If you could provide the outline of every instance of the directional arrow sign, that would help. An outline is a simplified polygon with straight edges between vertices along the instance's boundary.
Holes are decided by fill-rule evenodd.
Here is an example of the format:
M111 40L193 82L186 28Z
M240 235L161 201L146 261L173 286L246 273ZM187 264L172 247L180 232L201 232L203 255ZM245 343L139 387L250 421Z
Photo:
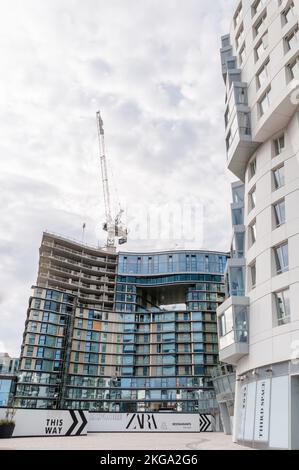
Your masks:
M85 412L81 410L77 411L71 410L69 410L69 412L73 421L71 425L65 435L67 436L74 435L78 436L79 435L86 433L86 427L88 423L87 418L86 420Z
M201 414L199 420L200 418L200 432L212 432L212 417L211 415Z
M86 433L86 427L88 423L88 419L87 421L85 414L82 410L79 410L80 418L82 419L82 423L78 430L77 429L76 435L80 435L84 433L84 430Z
M70 414L73 421L70 427L66 433L65 435L67 436L72 435L76 434L74 433L73 432L76 427L78 423L78 420L76 416L75 411L71 410L70 409Z

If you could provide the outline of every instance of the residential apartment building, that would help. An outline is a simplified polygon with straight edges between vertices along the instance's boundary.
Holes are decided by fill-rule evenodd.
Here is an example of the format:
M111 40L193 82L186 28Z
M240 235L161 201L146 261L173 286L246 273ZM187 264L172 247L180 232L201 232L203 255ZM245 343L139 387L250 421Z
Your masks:
M221 60L226 91L225 123L228 167L244 184L244 204L245 260L239 273L244 277L240 282L244 287L238 294L230 284L229 297L218 310L220 360L235 365L237 374L234 423L234 440L258 448L299 449L299 310L298 306L299 292L299 220L298 216L299 196L299 116L298 112L299 44L299 0L243 0L238 3L233 15L230 33L222 38Z
M135 412L167 410L180 412L211 411L217 407L210 372L218 362L216 309L224 299L224 273L227 257L226 253L195 251L183 251L152 253L112 253L103 249L88 247L77 242L44 232L41 245L38 278L29 301L21 354L18 382L15 397L16 406L38 408L66 408L108 412Z

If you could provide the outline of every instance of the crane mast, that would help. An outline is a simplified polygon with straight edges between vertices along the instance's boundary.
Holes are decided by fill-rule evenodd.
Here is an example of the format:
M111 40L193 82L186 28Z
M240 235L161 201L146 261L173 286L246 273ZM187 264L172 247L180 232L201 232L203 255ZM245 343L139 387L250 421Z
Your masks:
M105 221L103 225L103 229L107 232L107 242L106 246L111 249L115 248L115 244L117 239L119 244L123 244L127 242L127 229L122 225L121 221L121 217L123 210L121 209L114 219L112 215L111 202L109 184L106 153L105 150L105 145L104 126L103 121L101 117L100 110L97 113L97 123L99 144L100 158L102 181L103 191L105 210Z

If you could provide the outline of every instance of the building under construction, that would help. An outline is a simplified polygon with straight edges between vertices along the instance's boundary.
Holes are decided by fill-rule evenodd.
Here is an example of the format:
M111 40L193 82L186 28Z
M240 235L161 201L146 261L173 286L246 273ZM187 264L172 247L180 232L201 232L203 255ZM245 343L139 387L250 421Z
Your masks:
M224 299L223 274L227 258L226 254L216 252L180 251L153 253L112 253L85 245L44 232L41 245L38 278L29 301L21 354L18 381L15 398L16 405L20 407L43 408L66 408L116 412L169 410L181 412L212 411L215 407L214 393L211 381L211 373L218 361L216 309Z
M198 251L174 251L154 253L117 253L116 245L126 243L128 231L121 222L122 211L113 217L111 207L103 122L98 111L97 118L105 212L104 230L108 233L106 247L101 249L48 233L43 234L40 252L38 277L29 301L20 361L20 366L15 396L15 406L35 408L65 408L115 412L168 410L181 412L214 411L216 405L211 379L211 372L218 362L216 309L224 299L224 273L227 257L225 253Z

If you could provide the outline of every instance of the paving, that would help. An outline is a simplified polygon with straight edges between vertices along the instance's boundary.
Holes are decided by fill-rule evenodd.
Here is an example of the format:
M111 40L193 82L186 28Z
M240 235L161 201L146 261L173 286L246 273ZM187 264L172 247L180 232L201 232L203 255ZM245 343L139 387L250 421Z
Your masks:
M188 451L193 450L248 450L248 448L236 444L232 442L232 438L222 433L204 433L206 434L193 433L187 434L179 433L157 433L153 434L149 433L97 433L76 437L40 437L0 439L0 451L3 450L184 450Z

